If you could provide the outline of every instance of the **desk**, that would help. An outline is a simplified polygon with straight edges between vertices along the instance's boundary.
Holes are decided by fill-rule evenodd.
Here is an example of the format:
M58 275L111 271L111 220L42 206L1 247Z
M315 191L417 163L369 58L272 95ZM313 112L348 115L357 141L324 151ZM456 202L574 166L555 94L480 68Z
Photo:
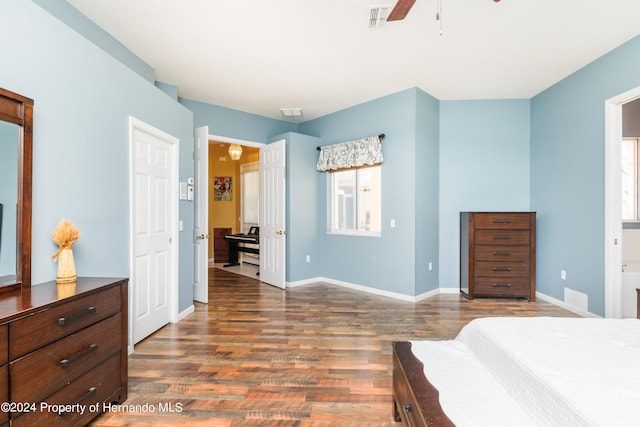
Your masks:
M224 237L229 243L229 259L228 264L225 264L224 267L235 266L240 265L238 258L238 253L241 252L259 254L259 247L252 247L241 245L242 244L248 244L259 245L259 234L232 234Z

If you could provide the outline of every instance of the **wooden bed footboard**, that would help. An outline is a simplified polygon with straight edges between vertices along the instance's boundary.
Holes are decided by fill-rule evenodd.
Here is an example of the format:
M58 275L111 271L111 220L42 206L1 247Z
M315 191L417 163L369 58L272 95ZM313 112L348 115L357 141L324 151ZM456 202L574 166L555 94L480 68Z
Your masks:
M441 408L439 401L439 394L436 388L429 382L424 374L424 365L412 354L410 342L393 342L393 415L395 420L409 427L449 427L454 425Z

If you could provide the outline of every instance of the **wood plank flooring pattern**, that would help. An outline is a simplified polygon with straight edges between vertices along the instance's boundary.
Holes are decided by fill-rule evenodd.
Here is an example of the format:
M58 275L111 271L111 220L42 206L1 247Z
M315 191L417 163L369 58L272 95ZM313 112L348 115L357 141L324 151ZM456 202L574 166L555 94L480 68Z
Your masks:
M194 313L178 323L168 325L137 345L129 360L129 398L125 405L153 405L153 410L143 408L102 414L93 422L93 426L252 426L397 426L391 418L391 341L396 340L454 338L464 324L477 317L494 316L575 316L546 302L477 299L469 301L456 294L444 294L414 304L321 283L282 290L261 283L257 280L216 269L209 269L209 305L197 304ZM182 412L160 412L158 407L169 404Z

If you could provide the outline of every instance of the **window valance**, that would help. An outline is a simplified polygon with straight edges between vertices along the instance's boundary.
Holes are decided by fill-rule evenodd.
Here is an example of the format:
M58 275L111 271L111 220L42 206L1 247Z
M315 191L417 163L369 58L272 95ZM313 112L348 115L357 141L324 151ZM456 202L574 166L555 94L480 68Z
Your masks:
M361 166L378 164L383 162L382 146L381 142L384 135L380 135L371 137L327 146L320 147L320 153L317 164L317 170L322 171L336 170Z

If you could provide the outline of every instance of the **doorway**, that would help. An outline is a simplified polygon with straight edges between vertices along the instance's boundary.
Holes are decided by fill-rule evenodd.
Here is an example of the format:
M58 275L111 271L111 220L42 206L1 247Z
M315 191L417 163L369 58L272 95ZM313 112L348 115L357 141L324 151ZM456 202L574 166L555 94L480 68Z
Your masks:
M640 86L605 101L605 233L604 248L605 258L604 262L605 282L605 318L621 318L623 294L622 289L622 245L623 241L622 226L622 151L621 144L623 137L623 105L640 97Z
M244 252L238 252L238 259L241 265L225 266L230 262L229 255L229 243L224 236L231 234L247 234L251 227L258 227L257 207L259 202L257 188L253 192L247 182L247 173L256 179L249 179L253 184L257 184L254 180L259 180L258 167L261 148L242 144L231 144L210 136L209 141L209 166L208 179L210 191L208 210L209 234L213 237L210 241L208 250L210 267L223 268L228 271L256 278L259 268L259 263L257 257L253 263L242 262L248 258ZM233 158L229 149L234 145L233 154L240 157ZM248 200L252 194L255 200ZM247 205L247 201L254 202ZM240 245L247 246L247 242Z

